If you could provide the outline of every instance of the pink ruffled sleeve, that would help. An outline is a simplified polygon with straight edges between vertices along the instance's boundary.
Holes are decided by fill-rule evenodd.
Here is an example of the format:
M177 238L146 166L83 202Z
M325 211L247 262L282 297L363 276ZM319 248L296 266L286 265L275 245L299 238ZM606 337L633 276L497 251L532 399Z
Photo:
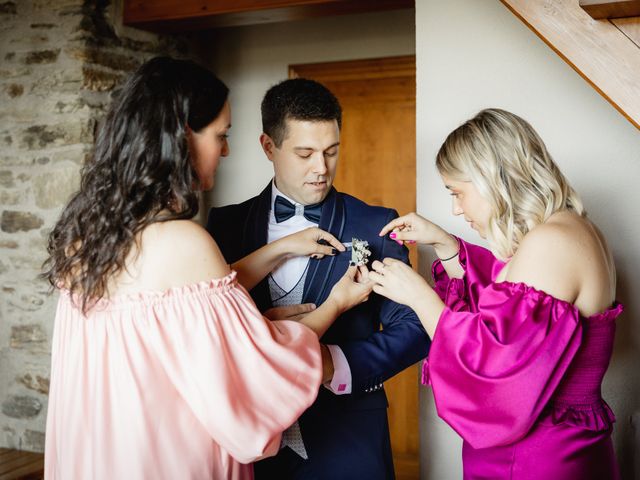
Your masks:
M467 262L466 278L446 282L447 308L443 311L433 339L429 356L423 367L423 382L432 386L438 414L475 449L509 444L525 436L548 402L570 364L580 345L582 328L578 311L574 306L521 283L490 283L491 270L494 266L489 259L481 259L484 270L476 271L469 257L470 248L466 246L462 260Z
M294 321L267 321L260 313L244 288L237 283L234 272L217 284L197 285L181 292L172 302L162 301L155 308L155 322L150 322L149 331L152 347L175 388L198 420L217 443L239 462L246 463L277 453L282 431L289 427L315 400L321 382L322 370L318 338L310 329Z

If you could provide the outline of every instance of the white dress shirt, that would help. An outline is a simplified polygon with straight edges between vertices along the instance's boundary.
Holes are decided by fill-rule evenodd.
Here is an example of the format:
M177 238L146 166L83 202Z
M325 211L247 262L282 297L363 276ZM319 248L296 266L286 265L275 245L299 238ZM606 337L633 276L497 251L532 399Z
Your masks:
M268 243L310 227L318 227L315 223L308 220L301 214L304 207L278 190L274 180L272 184L271 209L270 208L267 239ZM347 359L340 347L336 345L327 345L331 355L334 367L334 374L332 380L323 385L336 395L350 394L352 389L352 381L350 368ZM310 260L307 256L290 257L277 266L271 273L273 280L284 290L288 292L293 289L303 274ZM296 215L280 223L276 221L273 208L275 199L278 195L286 199L296 206Z

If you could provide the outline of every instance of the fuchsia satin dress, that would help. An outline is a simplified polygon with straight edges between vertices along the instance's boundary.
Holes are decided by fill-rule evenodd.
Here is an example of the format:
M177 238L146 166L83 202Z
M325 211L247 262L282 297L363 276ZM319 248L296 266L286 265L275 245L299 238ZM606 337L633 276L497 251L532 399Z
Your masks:
M249 463L260 457L277 453L281 435L316 398L322 375L321 360L318 339L312 331L299 323L290 321L266 322L233 272L226 277L160 292L144 292L101 301L86 317L72 304L68 292L62 292L58 304L52 348L52 366L45 449L45 478L52 480L98 479L181 480L244 480L253 478L253 467Z
M615 417L601 395L601 383L612 353L616 319L624 309L620 304L588 318L582 317L575 306L521 283L494 282L503 265L488 250L460 241L460 262L465 271L463 279L449 279L441 263L435 261L433 269L436 290L446 304L435 333L428 358L423 365L423 382L432 386L437 412L463 439L464 479L571 480L599 480L620 478L610 438Z

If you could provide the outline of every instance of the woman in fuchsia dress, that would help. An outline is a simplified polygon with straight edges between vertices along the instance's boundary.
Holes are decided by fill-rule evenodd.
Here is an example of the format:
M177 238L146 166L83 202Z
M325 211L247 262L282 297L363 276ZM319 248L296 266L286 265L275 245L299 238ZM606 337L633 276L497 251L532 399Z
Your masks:
M373 264L374 291L414 308L434 342L423 368L423 382L432 386L437 412L463 439L464 479L614 479L619 477L611 440L614 415L601 396L601 384L612 353L616 319L623 310L615 301L615 267L604 237L586 216L581 201L553 161L541 139L524 119L499 109L484 110L450 134L439 151L436 164L445 186L453 197L453 214L462 216L489 243L490 250L461 241L415 213L398 218L380 231L399 241L432 245L439 259L433 265L433 289L414 271L391 259Z
M45 451L45 477L50 480L99 479L235 479L253 479L252 461L278 452L281 435L315 399L323 375L318 338L341 312L366 299L372 287L359 281L353 266L332 291L327 301L300 321L268 321L260 314L247 292L281 260L292 255L330 256L332 247L345 249L334 237L316 228L305 230L262 248L230 268L205 230L190 220L198 210L198 191L212 188L219 159L228 154L227 135L231 122L226 86L211 73L193 62L165 58L150 59L127 81L114 103L99 134L94 153L82 172L81 189L65 208L50 237L47 279L61 290L55 321Z

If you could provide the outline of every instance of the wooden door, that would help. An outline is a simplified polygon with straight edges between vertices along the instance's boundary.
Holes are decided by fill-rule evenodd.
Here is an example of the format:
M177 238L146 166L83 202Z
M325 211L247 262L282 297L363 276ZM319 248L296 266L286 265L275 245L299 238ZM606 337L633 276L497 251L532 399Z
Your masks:
M416 210L415 133L415 56L387 58L290 66L289 77L302 77L316 80L324 84L338 97L343 109L340 156L335 183L337 189L353 195L370 204L394 208L401 214ZM389 421L397 480L419 479L418 366L414 365L384 384L390 402ZM417 252L413 248L410 255L412 265L417 266Z

